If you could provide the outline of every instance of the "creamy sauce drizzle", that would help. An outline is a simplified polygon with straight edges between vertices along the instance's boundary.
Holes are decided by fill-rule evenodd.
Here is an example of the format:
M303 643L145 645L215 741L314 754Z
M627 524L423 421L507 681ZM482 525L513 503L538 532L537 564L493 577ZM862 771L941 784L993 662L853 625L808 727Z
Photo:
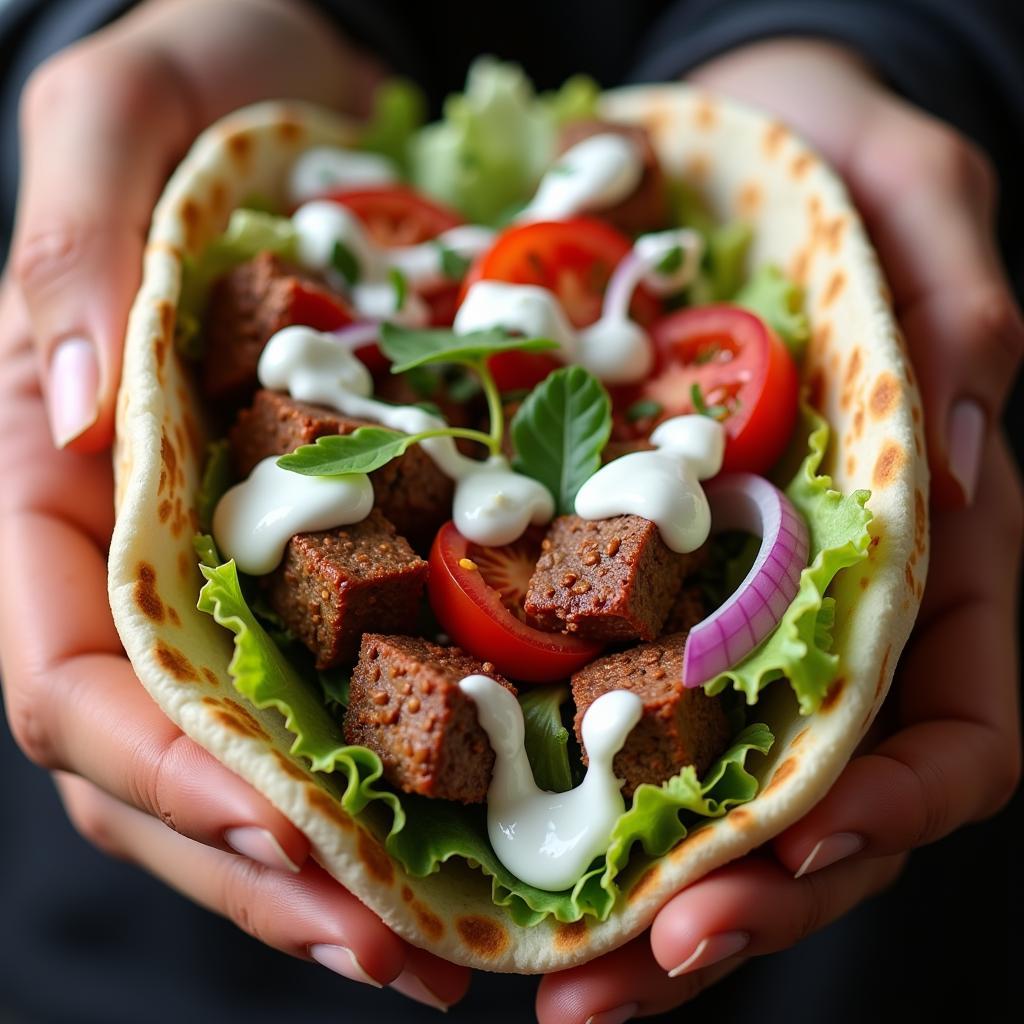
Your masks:
M293 204L302 203L333 190L385 185L398 181L399 175L394 163L382 155L336 147L322 146L309 149L300 156L292 168L288 183L288 193Z
M507 690L488 676L472 675L460 681L460 688L475 702L479 723L488 735L496 760L487 800L488 835L496 856L517 878L546 891L559 891L573 886L594 859L607 850L614 824L625 809L620 780L614 776L612 761L641 717L642 703L638 695L622 690L609 692L596 699L584 716L580 732L590 761L586 775L579 787L563 793L545 792L536 785L524 747L525 728L519 701Z
M440 234L436 239L413 246L390 248L377 246L366 233L359 219L343 205L325 200L314 200L304 204L293 214L292 222L297 234L299 260L302 265L323 274L335 288L348 293L358 313L370 320L385 320L410 326L425 326L429 320L429 309L414 289L435 285L445 279L443 251L448 248L459 256L470 259L489 248L495 235L490 229L471 225L458 226ZM334 265L333 256L338 242L346 248L357 264L358 280L352 286ZM410 286L401 307L397 307L398 291L389 276L392 268L401 272Z
M583 211L605 209L629 197L639 185L643 172L643 159L640 150L631 139L616 133L603 133L589 137L567 150L545 173L534 197L515 219L522 221L561 220Z
M214 518L215 538L228 557L244 557L251 573L268 573L278 564L288 539L295 533L327 529L362 521L373 506L372 486L366 473L336 478L310 478L278 468L273 457L259 466L271 465L254 484L253 477L229 491L218 505ZM372 399L372 377L362 362L330 335L302 326L290 326L276 333L267 344L257 366L261 386L287 392L296 400L329 406L347 416L368 420L411 435L445 428L446 421L415 406L392 405ZM450 437L425 439L420 446L455 483L453 518L460 533L475 543L496 547L517 540L528 526L548 523L554 515L554 501L546 488L535 480L512 471L505 456L495 455L482 462L463 455ZM306 487L308 481L352 481L334 492L332 502L311 508L308 519L300 519L303 500L322 491ZM272 523L283 524L277 533L266 528Z
M720 471L724 452L725 434L721 424L707 416L692 415L672 418L659 425L650 438L657 450L632 453L611 461L583 484L576 497L575 512L584 519L598 520L626 514L638 515L655 523L665 543L671 550L681 553L693 551L705 542L710 532L710 509L700 481L712 477Z
M605 294L601 317L594 324L576 331L569 322L556 296L544 287L485 280L472 284L454 318L453 329L458 335L497 327L529 337L542 337L556 342L561 361L581 365L601 380L613 384L631 383L645 378L653 367L653 349L646 331L628 316L633 293L640 283L663 295L683 289L697 272L703 247L699 236L686 228L641 236L615 273ZM657 269L674 250L679 250L679 265L665 273Z

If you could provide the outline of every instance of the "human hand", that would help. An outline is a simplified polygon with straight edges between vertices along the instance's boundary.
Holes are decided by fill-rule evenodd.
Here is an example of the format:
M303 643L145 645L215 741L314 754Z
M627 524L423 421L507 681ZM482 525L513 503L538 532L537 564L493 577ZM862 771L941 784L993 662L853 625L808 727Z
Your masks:
M1024 332L996 254L992 224L995 181L983 157L955 133L886 92L857 58L830 44L806 42L762 43L714 61L692 76L696 81L775 112L805 136L843 173L880 252L922 390L938 508L933 509L931 566L921 612L871 746L865 743L820 804L766 848L715 872L674 896L660 911L649 934L589 964L544 978L537 997L540 1024L583 1021L610 1024L679 1006L741 964L743 957L781 950L831 922L896 878L908 851L1000 810L1016 787L1020 772L1015 611L1024 518L1020 481L997 426L1002 402L1017 369Z
M351 108L376 72L300 5L269 0L169 0L143 5L121 23L59 56L35 75L22 107L25 160L16 241L0 297L0 559L6 575L0 591L0 650L6 710L14 737L31 760L60 774L60 788L73 823L95 844L150 870L192 899L226 916L273 948L321 962L351 979L392 986L421 1002L451 1004L464 994L469 972L410 947L310 860L308 840L261 796L180 732L143 690L124 655L110 615L106 590L106 554L113 522L110 441L125 319L136 289L147 221L165 175L203 124L240 104L271 96L293 96ZM52 445L38 368L49 400L49 424L61 451Z

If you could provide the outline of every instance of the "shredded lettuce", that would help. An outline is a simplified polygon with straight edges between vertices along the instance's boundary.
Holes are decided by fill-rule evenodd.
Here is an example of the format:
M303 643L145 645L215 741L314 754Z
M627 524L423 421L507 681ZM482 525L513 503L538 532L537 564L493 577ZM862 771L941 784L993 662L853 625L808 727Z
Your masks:
M805 446L806 454L785 491L808 525L810 539L809 564L802 572L798 592L774 632L744 660L706 685L706 693L720 694L729 684L746 695L748 704L756 703L759 692L771 681L786 676L798 700L801 714L808 715L818 710L838 672L839 656L830 653L834 602L824 594L836 573L866 559L870 540L868 528L872 515L865 505L870 493L863 489L846 496L833 489L831 478L818 472L828 444L829 428L825 420L804 402L794 444Z
M810 335L809 322L803 307L804 291L802 287L786 277L778 267L769 264L759 268L733 297L733 302L755 313L771 326L786 345L795 360L800 361Z
M420 129L410 140L410 172L413 185L459 210L472 222L497 224L509 209L527 202L554 155L559 125L568 118L592 115L596 100L596 86L579 77L570 80L555 94L539 98L521 68L490 57L480 57L470 66L465 92L447 97L443 119Z
M421 89L414 83L406 79L393 78L380 85L374 97L374 108L360 140L360 148L389 158L404 172L408 170L410 141L415 133L424 124L426 112L426 101Z
M562 721L560 708L569 698L568 686L560 685L531 687L521 694L519 700L523 712L525 731L525 748L537 786L552 792L564 792L572 788L573 783L568 754L569 734Z

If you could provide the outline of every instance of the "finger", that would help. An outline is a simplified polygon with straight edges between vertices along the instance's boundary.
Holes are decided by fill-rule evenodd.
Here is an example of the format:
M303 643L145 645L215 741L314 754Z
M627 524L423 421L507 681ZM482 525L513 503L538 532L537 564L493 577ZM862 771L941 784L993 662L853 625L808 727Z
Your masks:
M803 819L775 840L775 853L792 872L817 870L850 855L875 856L907 850L940 838L961 825L992 814L1007 803L1021 776L1014 592L1020 563L1022 510L1019 484L1003 442L993 442L987 449L975 508L950 510L936 516L933 532L934 559L916 632L901 662L899 684L892 696L901 728L873 751L850 762L829 794Z
M541 980L536 999L536 1011L539 1024L618 1024L635 1017L664 1012L691 1000L702 991L739 967L743 960L735 958L682 977L671 978L653 957L648 936L645 934L622 947L579 967L547 975Z
M257 940L294 957L313 959L351 979L380 986L391 982L401 974L406 962L406 945L373 913L311 861L297 876L271 871L239 857L216 851L168 831L153 819L114 800L82 779L59 775L60 790L71 819L83 835L106 852L138 864L193 901L229 919Z
M139 283L144 237L150 214L172 158L183 150L193 130L188 107L168 62L154 51L92 42L67 52L37 71L25 89L21 113L23 158L22 183L11 262L28 308L43 370L53 439L60 448L73 442L78 451L95 451L108 445L112 434L114 398L119 378L122 341L128 310Z
M902 868L905 857L891 857L845 863L797 880L782 866L768 858L750 857L717 871L682 891L661 909L651 929L651 948L660 967L678 977L708 968L725 957L760 955L790 947L890 884Z
M863 145L856 148L847 169L851 187L865 217L892 286L898 318L905 332L924 401L927 443L935 496L945 505L969 503L974 497L986 433L997 422L1024 352L1024 326L997 252L992 220L996 180L983 154L951 129L887 99Z

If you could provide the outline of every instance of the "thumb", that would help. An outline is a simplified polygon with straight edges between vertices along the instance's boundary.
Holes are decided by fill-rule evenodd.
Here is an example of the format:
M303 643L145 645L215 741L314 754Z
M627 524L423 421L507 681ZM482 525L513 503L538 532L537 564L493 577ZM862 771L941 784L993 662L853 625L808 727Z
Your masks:
M150 213L173 155L185 146L190 131L186 109L173 72L153 54L109 44L89 43L60 55L37 71L25 89L21 110L23 165L15 238L11 256L13 270L24 297L40 359L51 430L55 445L83 452L100 451L111 442L124 332L131 303L138 286L144 241Z

